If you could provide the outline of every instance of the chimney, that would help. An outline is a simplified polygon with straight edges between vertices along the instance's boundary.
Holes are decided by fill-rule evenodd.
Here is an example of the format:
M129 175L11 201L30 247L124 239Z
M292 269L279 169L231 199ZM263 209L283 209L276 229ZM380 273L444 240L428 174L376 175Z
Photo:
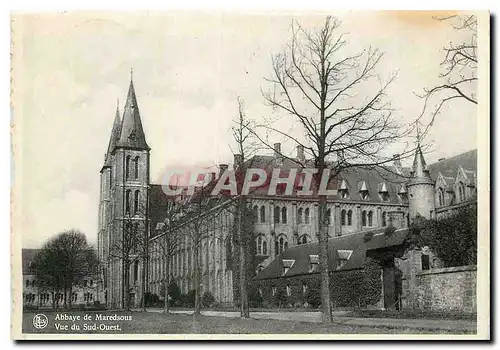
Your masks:
M300 162L304 162L305 160L304 148L303 145L298 145L297 148L297 158Z
M243 158L244 157L240 154L234 154L233 168L236 169L241 165Z
M274 146L274 154L275 158L280 158L281 156L281 143L275 143Z
M402 164L400 158L400 154L394 154L393 157L394 165L398 172L401 172L402 170Z
M222 177L222 176L224 173L228 168L228 164L219 164L219 178Z

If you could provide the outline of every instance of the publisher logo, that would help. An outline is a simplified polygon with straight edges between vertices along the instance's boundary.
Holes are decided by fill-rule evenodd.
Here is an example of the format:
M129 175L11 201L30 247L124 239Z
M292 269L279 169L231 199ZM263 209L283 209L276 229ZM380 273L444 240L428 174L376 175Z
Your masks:
M33 318L33 326L37 329L44 329L48 324L48 319L46 315L42 314L36 314Z

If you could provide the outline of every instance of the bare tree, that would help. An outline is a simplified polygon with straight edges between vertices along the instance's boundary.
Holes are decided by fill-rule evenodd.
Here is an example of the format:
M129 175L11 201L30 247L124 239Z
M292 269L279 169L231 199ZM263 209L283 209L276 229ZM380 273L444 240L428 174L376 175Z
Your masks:
M251 166L248 162L256 147L252 131L252 122L246 116L244 110L244 104L242 99L237 97L238 109L238 116L233 122L234 126L232 127L233 139L236 145L236 151L238 162L235 166L237 171L236 177L240 195L237 196L236 201L235 215L238 240L239 255L239 273L240 283L239 287L240 307L240 314L242 318L250 318L248 288L248 261L247 261L249 238L249 233L244 222L250 218L245 214L248 210L248 203L247 196L241 192L244 179L243 171L245 166Z
M205 180L197 186L194 194L187 199L185 214L183 218L184 224L181 229L184 231L188 238L190 247L193 249L194 264L193 268L194 276L195 304L194 315L201 315L201 292L200 288L201 284L202 260L202 249L203 243L210 239L214 226L214 217L224 209L223 198L211 196L211 192L216 182L214 178L209 181Z
M450 41L443 49L444 53L444 58L440 65L443 71L440 75L442 83L431 88L425 88L423 94L419 95L425 100L422 115L426 112L430 104L437 99L437 103L431 112L431 119L429 124L430 126L445 104L453 100L462 100L468 103L477 104L477 96L476 91L477 79L477 17L474 15L454 15L445 17L437 17L436 20L447 22L456 30L464 34L465 37L463 41L456 43Z
M307 30L294 21L291 27L291 40L282 53L272 56L272 77L266 80L272 84L272 89L263 93L267 104L274 109L291 116L300 125L305 136L304 141L270 125L259 126L295 141L311 157L317 171L312 178L317 195L324 173L330 179L337 178L341 171L347 168L363 165L369 167L380 167L394 158L383 156L387 146L411 134L411 128L404 128L394 120L390 104L386 99L387 89L397 76L394 74L384 81L376 73L375 69L383 57L383 53L376 49L369 48L356 54L346 54L347 34L338 33L340 21L333 17L327 17L323 27L316 31ZM319 209L319 264L321 280L321 297L324 322L332 322L328 264L328 239L327 196L321 193L317 196ZM293 159L304 167L311 166L304 161ZM402 150L401 157L410 155L411 150ZM272 148L263 138L258 137L267 147ZM336 161L331 161L336 154Z
M110 258L120 261L122 268L123 287L122 300L122 305L126 310L130 310L131 296L131 284L130 277L132 265L134 267L134 276L138 275L134 264L138 265L141 261L143 262L141 290L143 294L141 304L143 309L145 309L145 286L144 265L146 262L148 246L147 224L145 220L146 210L140 203L138 208L135 208L134 212L127 212L123 220L120 235L114 238L110 250Z

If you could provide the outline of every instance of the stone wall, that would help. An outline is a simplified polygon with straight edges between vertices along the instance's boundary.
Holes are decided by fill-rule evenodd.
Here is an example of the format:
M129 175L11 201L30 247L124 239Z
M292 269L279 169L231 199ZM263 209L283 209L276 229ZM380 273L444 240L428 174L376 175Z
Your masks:
M446 268L436 268L418 272L415 277L415 298L417 308L425 310L441 310L471 312L476 312L476 277L477 273L475 264L469 266L465 266Z

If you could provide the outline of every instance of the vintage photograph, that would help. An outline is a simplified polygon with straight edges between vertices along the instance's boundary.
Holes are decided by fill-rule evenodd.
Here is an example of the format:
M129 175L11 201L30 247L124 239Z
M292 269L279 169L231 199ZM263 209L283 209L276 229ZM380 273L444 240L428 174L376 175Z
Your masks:
M12 337L16 339L454 339L489 339L489 127L489 13L483 12L433 11L344 11L340 12L248 13L212 12L76 12L11 14L12 188Z

